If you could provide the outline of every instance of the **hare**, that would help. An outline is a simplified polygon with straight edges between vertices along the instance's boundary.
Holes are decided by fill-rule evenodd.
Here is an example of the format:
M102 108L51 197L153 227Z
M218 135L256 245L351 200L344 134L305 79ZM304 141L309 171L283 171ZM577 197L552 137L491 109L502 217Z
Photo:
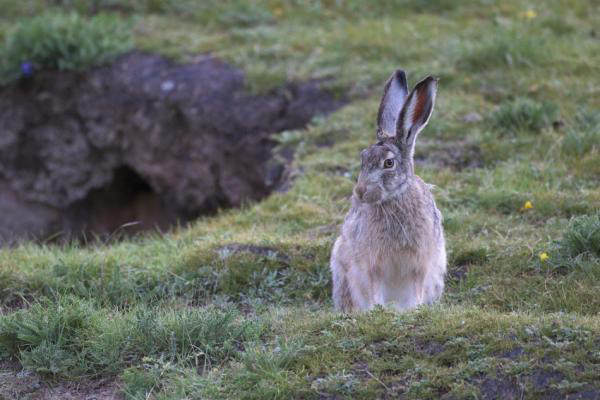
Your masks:
M330 264L333 283L333 300L337 310L344 312L369 310L376 305L389 305L399 310L407 310L437 301L443 292L446 269L446 253L441 214L436 205L430 190L430 186L414 173L413 153L417 136L428 122L433 110L437 88L437 80L430 76L419 82L409 95L405 73L398 69L386 83L377 118L377 142L361 152L362 163L360 174L352 195L352 206L345 218L344 224L332 250Z

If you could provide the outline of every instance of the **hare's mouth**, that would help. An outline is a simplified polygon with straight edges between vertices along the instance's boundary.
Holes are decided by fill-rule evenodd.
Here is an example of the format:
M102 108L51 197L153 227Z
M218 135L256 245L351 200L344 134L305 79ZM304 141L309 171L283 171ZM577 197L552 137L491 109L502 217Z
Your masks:
M378 188L377 188L370 191L367 191L363 197L363 201L370 204L377 203L381 201L382 199L382 194L380 189Z
M356 197L361 203L372 204L380 202L382 199L382 191L378 186L366 189L358 187L353 191Z

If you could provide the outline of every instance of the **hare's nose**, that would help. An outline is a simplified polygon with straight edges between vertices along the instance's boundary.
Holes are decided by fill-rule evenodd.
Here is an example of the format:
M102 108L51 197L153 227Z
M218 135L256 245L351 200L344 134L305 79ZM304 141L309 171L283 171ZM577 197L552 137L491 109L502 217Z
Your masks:
M362 201L364 195L366 191L366 187L363 185L356 185L354 189L355 194L358 199Z

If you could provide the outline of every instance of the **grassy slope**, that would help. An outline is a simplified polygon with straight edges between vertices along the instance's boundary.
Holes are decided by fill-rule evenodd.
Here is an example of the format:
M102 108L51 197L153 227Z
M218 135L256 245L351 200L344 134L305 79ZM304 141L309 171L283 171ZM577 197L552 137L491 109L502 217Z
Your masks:
M335 395L355 398L404 394L409 398L472 398L502 393L533 398L558 394L599 394L600 347L600 222L596 222L600 206L600 122L593 114L600 106L600 42L594 30L600 23L592 1L469 2L422 2L408 0L380 9L356 3L315 2L310 8L299 8L291 2L272 1L260 6L215 2L212 13L190 3L138 2L121 14L133 24L137 46L183 59L207 50L246 69L254 90L265 90L283 80L313 76L334 77L331 86L351 93L354 101L333 116L315 120L307 131L281 134L282 145L296 149L294 186L290 190L239 210L226 211L168 235L153 235L90 248L27 245L0 251L0 288L5 306L0 322L1 357L17 356L25 367L45 374L52 380L118 376L129 398L146 398L148 391L157 398L316 398ZM373 141L375 114L383 81L396 66L406 69L411 83L428 72L442 77L437 107L429 127L422 133L417 151L419 175L437 186L436 197L444 215L450 259L447 291L441 304L403 315L381 310L358 316L335 315L331 307L328 256L359 168L358 151ZM6 7L12 17L38 12L39 3L32 1ZM248 244L268 248L252 252L234 252L227 244ZM569 218L587 215L588 228L569 224ZM480 168L457 168L463 158L475 158ZM464 122L464 115L479 112L482 121ZM10 30L13 18L2 18L0 30ZM14 309L44 298L43 305ZM527 200L534 208L521 210Z

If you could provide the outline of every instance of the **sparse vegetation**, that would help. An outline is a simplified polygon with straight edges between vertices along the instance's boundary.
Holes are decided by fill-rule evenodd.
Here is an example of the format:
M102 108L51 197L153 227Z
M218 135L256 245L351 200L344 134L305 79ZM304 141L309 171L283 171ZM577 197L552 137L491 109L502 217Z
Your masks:
M208 369L230 359L240 352L246 342L259 340L266 326L251 320L240 320L238 311L230 308L220 309L174 309L170 310L152 309L139 306L119 315L112 315L105 310L97 308L91 302L71 297L61 297L58 301L37 303L27 310L22 310L2 319L0 329L0 350L4 356L19 357L24 367L43 374L67 378L78 378L108 374L118 374L124 371L131 374L132 370L124 370L130 365L141 365L151 359Z
M559 268L563 267L568 268L573 268L579 266L583 266L592 270L596 270L600 269L600 211L592 215L583 215L573 218L562 236L554 245L553 257L548 260L552 266Z
M460 63L466 67L474 71L483 71L487 69L509 69L518 67L533 68L539 64L548 61L548 57L553 53L547 51L547 46L544 37L539 34L533 35L526 31L520 30L511 30L499 29L486 36L481 42L476 42L472 44L473 48L468 50L465 56Z
M315 119L307 130L286 132L277 139L295 152L291 188L257 203L219 213L167 234L154 234L85 247L27 243L0 251L0 361L11 360L57 384L75 379L84 387L90 379L116 380L127 399L378 398L436 399L441 398L592 398L600 396L598 341L600 337L600 168L598 122L594 112L600 108L598 38L591 34L600 23L593 1L559 1L426 2L403 0L377 5L360 2L311 2L308 6L285 0L260 3L224 2L112 1L56 3L47 12L78 11L82 22L98 11L120 24L132 20L134 47L147 51L158 51L181 60L208 51L246 70L252 90L267 90L283 80L326 77L331 87L350 96L350 105L327 117ZM434 192L444 217L450 261L448 287L441 304L400 315L381 308L362 315L337 315L331 307L328 257L359 169L358 152L375 139L374 121L383 82L397 66L406 69L411 85L428 72L441 77L437 106L429 127L419 136L417 173L437 187ZM48 3L36 0L6 4L9 17L0 17L0 37L10 38ZM14 396L4 389L16 366L0 363L0 398ZM450 158L479 157L476 163L456 165L432 159L438 153ZM483 117L468 121L469 112ZM78 7L96 3L96 9Z
M498 109L492 114L492 123L495 130L501 132L516 135L525 131L534 132L539 132L543 129L549 127L555 119L557 115L557 109L555 105L547 102L541 103L537 103L531 100L524 98L520 98L513 101L502 103Z
M567 131L562 143L563 150L568 156L575 157L580 157L590 153L598 153L600 150L600 116L596 113L587 110L577 113L571 124L567 127Z

